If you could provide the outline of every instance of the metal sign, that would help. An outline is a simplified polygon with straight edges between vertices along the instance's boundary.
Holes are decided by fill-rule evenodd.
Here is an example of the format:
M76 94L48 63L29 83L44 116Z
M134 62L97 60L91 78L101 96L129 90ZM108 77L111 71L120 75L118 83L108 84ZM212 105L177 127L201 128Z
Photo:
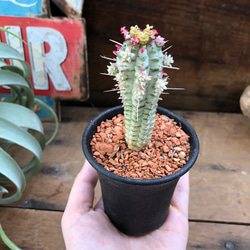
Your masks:
M0 15L10 16L27 17L36 17L40 16L47 17L48 15L48 1L46 0L0 0Z
M76 18L81 17L84 0L52 0L61 10L63 12L69 17Z
M46 19L28 18L6 17L0 16L0 26L7 28L12 32L16 34L23 39L28 42L28 46L24 44L17 39L7 33L1 32L1 41L9 44L18 50L24 58L30 64L32 71L32 81L35 95L51 97L58 99L78 99L86 100L88 97L88 83L87 70L86 47L86 34L84 26L84 19L77 20L75 19ZM7 89L0 89L0 93L5 93Z

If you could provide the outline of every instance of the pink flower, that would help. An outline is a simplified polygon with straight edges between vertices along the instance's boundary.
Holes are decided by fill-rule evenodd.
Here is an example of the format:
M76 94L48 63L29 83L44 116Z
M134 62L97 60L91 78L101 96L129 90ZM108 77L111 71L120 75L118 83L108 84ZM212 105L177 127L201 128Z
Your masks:
M121 34L126 34L128 32L126 28L126 26L122 26L124 27L121 27L120 32L121 30Z
M140 42L139 38L137 37L139 36L135 36L133 39L134 44L139 44Z
M155 40L156 45L160 47L161 47L167 42L163 40L165 39L164 38L160 36L157 36Z
M164 75L167 76L167 73L166 73L162 70L159 71Z
M121 46L117 44L115 45L118 51L119 50L121 49Z
M158 34L157 30L153 29L152 32L153 30L153 35L158 35Z
M143 53L145 49L145 47L144 45L141 49L141 53Z

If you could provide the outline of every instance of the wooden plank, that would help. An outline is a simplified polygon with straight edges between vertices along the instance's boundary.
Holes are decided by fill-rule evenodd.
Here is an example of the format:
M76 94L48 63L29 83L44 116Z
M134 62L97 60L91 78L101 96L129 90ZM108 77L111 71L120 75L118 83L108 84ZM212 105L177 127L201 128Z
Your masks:
M30 209L2 208L0 209L0 221L5 232L12 241L22 249L29 250L40 250L65 249L65 247L62 235L60 223L62 215L61 212L30 210ZM0 239L0 249L3 250L8 249Z
M250 243L250 227L245 225L236 225L213 223L189 222L189 238L188 243L187 250L202 249L206 250L234 249L238 249L245 250L249 249Z
M62 212L44 211L27 209L5 208L0 208L0 220L4 229L7 234L17 245L23 249L32 250L38 250L65 249L64 243L61 231L60 221L61 221ZM250 242L250 230L249 226L239 225L232 225L213 223L189 222L189 233L188 250L197 249L215 249L213 250L222 249L248 249ZM8 249L0 240L0 249L4 250Z
M87 19L88 41L88 47L91 91L90 100L97 106L102 106L104 102L106 106L114 106L119 102L115 93L103 93L104 90L112 89L115 84L111 77L106 77L99 74L106 71L107 60L100 59L100 55L113 57L114 44L108 41L111 39L121 42L122 38L119 31L121 27L125 25L129 27L136 24L143 28L148 23L156 28L161 36L166 37L173 46L169 51L174 57L176 66L181 69L177 71L166 71L170 76L169 87L184 87L186 91L172 91L171 96L165 97L161 105L174 109L180 109L212 111L240 112L239 103L239 98L244 89L249 83L250 76L249 46L250 2L245 0L221 2L216 0L206 1L191 1L186 0L168 1L154 1L153 6L151 1L140 0L136 1L106 1L98 0L94 1L85 0L83 16Z
M250 223L250 214L248 213L250 201L249 196L250 183L249 178L250 161L249 157L250 135L250 124L245 116L238 114L223 114L196 112L178 112L192 124L197 132L200 142L200 154L197 162L191 171L190 178L190 220L221 221L231 223ZM37 208L53 210L63 210L67 201L68 195L75 177L82 166L84 159L81 147L81 138L85 127L94 116L100 112L101 109L76 107L62 107L63 122L60 123L59 132L55 140L46 148L44 153L41 172L35 177L28 181L27 187L21 200L11 206L31 208ZM47 124L47 132L51 131L53 124ZM100 191L98 187L98 193L96 196L96 201L100 196Z
M200 154L195 167L191 170L190 179L191 186L190 203L190 219L206 220L249 223L250 219L249 209L250 199L249 193L250 187L249 173L250 165L250 156L249 152L250 144L250 124L248 119L242 115L238 114L195 113L186 113L182 114L187 118L194 127L197 132L200 142Z

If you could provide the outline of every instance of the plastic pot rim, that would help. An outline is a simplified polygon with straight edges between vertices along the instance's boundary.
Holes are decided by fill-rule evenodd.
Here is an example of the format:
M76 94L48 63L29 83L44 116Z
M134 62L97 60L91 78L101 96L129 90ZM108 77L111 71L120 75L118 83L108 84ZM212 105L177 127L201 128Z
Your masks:
M194 164L198 156L199 152L199 143L197 135L195 131L191 125L181 116L174 112L165 108L159 107L157 109L157 113L162 114L163 112L167 112L170 119L174 119L176 122L181 122L181 126L185 133L192 137L191 142L191 147L190 152L189 159L185 165L179 170L171 175L159 178L151 179L134 179L120 176L113 173L105 169L105 168L95 161L92 155L90 146L88 142L89 138L91 132L91 139L94 133L93 126L95 126L95 130L100 124L102 120L110 119L114 116L118 114L123 114L123 107L121 106L117 106L112 108L111 108L104 111L95 117L88 125L84 131L82 138L82 148L86 158L91 165L99 172L109 178L111 178L119 182L136 185L156 185L164 183L173 181L173 180L178 179L183 175L190 170L190 169ZM109 116L110 113L114 115ZM122 112L117 112L121 110ZM176 120L181 120L177 121Z

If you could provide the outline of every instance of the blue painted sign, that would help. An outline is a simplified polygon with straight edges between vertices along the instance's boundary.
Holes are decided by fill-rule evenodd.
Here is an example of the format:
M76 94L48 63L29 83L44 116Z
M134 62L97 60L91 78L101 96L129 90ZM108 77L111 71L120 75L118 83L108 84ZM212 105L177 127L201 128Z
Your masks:
M10 16L23 17L35 17L43 15L48 15L47 10L47 0L0 0L0 15Z

